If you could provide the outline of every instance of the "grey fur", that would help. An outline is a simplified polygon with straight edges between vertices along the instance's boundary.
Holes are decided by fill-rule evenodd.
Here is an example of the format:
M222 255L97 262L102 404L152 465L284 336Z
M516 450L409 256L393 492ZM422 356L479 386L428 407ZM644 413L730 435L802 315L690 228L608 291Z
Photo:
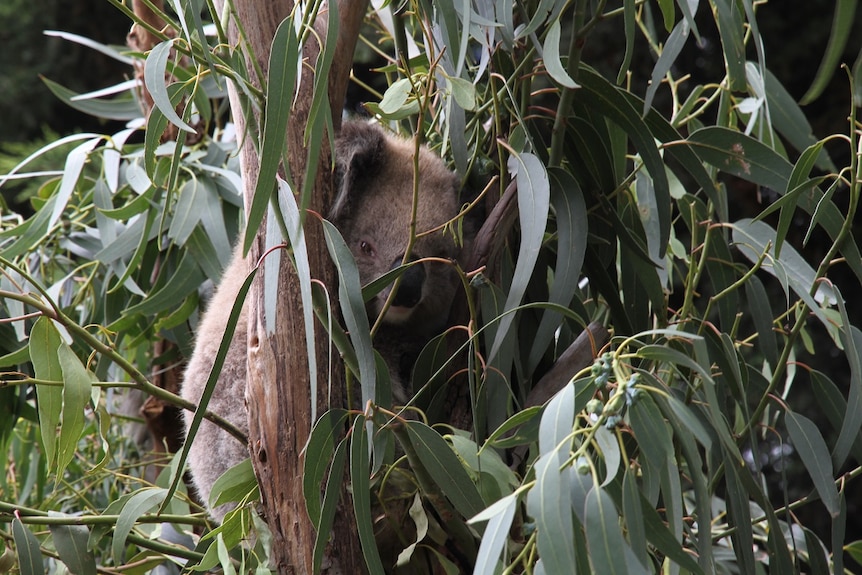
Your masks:
M401 262L409 236L414 182L414 145L412 141L391 136L378 127L367 123L348 122L342 128L335 146L337 195L329 218L339 229L357 261L361 282L365 284L390 270L394 262ZM456 290L457 278L451 266L440 262L422 262L422 273L414 273L406 289L418 290L413 296L402 299L415 305L392 306L384 319L387 326L377 337L375 345L387 361L396 400L404 402L410 389L403 363L415 357L427 341L443 329ZM196 347L186 370L182 394L185 399L198 403L221 341L230 312L246 275L247 266L238 248L198 327ZM459 181L438 157L423 147L418 153L419 195L417 210L417 231L421 233L441 225L456 215L459 209ZM189 466L195 487L204 502L208 503L213 484L220 475L249 455L247 447L206 419L199 430L189 453ZM248 432L246 400L247 334L247 312L244 307L208 408L241 429ZM412 254L413 258L432 257L454 259L458 251L452 236L439 231L417 238ZM387 288L366 305L370 318L376 318L391 288ZM209 512L220 522L231 506L223 505ZM186 426L191 422L192 412L185 412Z

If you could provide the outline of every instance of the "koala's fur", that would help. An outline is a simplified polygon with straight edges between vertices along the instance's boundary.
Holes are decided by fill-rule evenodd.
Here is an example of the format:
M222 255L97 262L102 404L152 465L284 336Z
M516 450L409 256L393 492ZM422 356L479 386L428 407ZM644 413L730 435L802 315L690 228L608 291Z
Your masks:
M414 145L412 141L391 136L378 127L367 123L348 122L342 128L335 145L335 179L337 195L329 218L340 231L356 260L362 284L368 283L401 263L408 242L414 187ZM406 272L374 344L389 366L394 396L400 403L407 399L412 363L425 343L444 328L456 289L457 278L451 265L440 262L421 262ZM185 399L198 404L221 341L231 309L246 275L247 267L238 248L198 326L196 347L186 370L182 393ZM420 233L440 226L458 214L460 181L437 156L422 146L418 155L419 194L416 216L416 230ZM244 306L208 408L248 433L246 400L247 354L247 310ZM204 502L208 503L213 484L220 475L249 455L247 446L205 419L189 452L189 464L194 484ZM454 259L459 251L451 234L437 231L417 238L411 253L412 260L427 257ZM369 318L376 318L391 290L390 285L367 304ZM209 511L220 522L231 506L223 505ZM186 411L186 426L190 425L193 413Z

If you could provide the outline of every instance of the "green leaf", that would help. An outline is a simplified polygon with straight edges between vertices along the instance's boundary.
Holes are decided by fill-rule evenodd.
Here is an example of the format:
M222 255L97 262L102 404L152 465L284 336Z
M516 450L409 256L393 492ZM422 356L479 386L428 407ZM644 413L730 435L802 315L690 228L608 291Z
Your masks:
M853 26L856 22L855 13L857 6L857 0L837 0L830 37L820 65L813 81L807 92L799 102L803 105L809 104L819 97L825 89L837 68Z
M477 516L471 519L470 523L488 520L488 522L482 537L473 573L477 574L494 574L500 559L500 555L508 539L508 535L510 530L518 502L518 496L516 492L499 500Z
M382 564L374 537L374 531L371 511L369 473L369 453L365 422L363 418L357 416L352 428L350 448L350 470L353 499L353 505L360 542L368 570L372 574L380 574L384 572Z
M830 571L828 562L825 555L822 542L813 532L806 528L804 528L807 557L807 562L810 567L812 575L829 575ZM849 553L858 563L862 563L859 558L848 548L855 544L844 545L844 551Z
M44 575L45 568L39 542L30 530L17 517L12 520L12 531L18 557L18 564L21 575Z
M594 437L605 463L606 475L600 486L605 487L614 480L619 469L621 460L621 451L615 435L610 431L603 427L599 427L596 432Z
M787 189L787 183L792 171L790 163L771 148L755 139L739 132L725 128L715 126L699 129L691 134L687 141L703 160L721 170L756 184L768 187L783 195Z
M784 247L780 260L766 257L761 268L778 278L785 287L789 286L809 307L812 312L828 327L829 321L818 302L824 305L833 305L835 301L831 289L822 284L818 286L814 297L810 296L810 291L815 285L816 271L789 245ZM745 219L732 224L732 238L738 250L748 259L753 262L758 261L760 255L767 251L767 246L775 243L775 231L766 223Z
M572 89L580 87L570 76L563 65L560 59L560 48L561 24L559 19L554 19L551 23L544 41L543 50L543 62L550 76L558 83L565 88Z
M124 504L117 520L112 543L112 555L116 564L122 564L125 556L125 549L127 538L139 517L145 513L154 509L166 498L167 490L160 488L144 488L132 495Z
M189 252L184 253L173 274L166 282L162 288L151 294L141 302L126 309L124 315L140 314L146 316L155 315L166 310L175 308L180 303L189 295L197 290L205 278L193 256Z
M65 468L75 455L75 451L86 421L84 411L90 400L92 382L91 376L69 346L62 342L57 349L58 359L62 371L63 387L63 396L62 419L57 456L57 477L62 477Z
M334 409L324 413L314 425L304 448L303 492L309 517L318 531L321 514L321 502L320 486L330 466L330 459L335 449L336 444L344 431L344 425L348 415L344 409Z
M177 202L175 206L172 220L168 230L168 237L174 241L179 247L184 245L200 220L200 204L205 199L201 197L205 191L198 179L194 178L184 183L178 194Z
M165 132L168 122L167 116L163 113L159 107L153 107L150 112L148 117L144 140L144 163L147 173L151 174L155 173L156 167L156 152L161 144L161 139ZM180 84L177 83L167 86L166 90L171 110L175 110L182 100L184 93L184 86Z
M59 219L66 207L74 191L89 155L93 148L102 141L102 138L94 138L81 144L71 151L67 156L63 172L63 176L56 195L56 200L52 207L51 216L48 222L48 228L52 228Z
M769 364L774 368L778 361L778 349L774 327L774 317L769 298L763 284L757 276L753 274L745 283L746 296L754 325L757 331L759 346Z
M663 141L672 141L680 139L678 133L658 114L652 111L643 119L638 111L642 106L639 99L629 93L613 85L592 69L582 65L580 71L579 80L583 89L575 92L577 98L592 110L606 117L619 127L634 144L653 180L660 234L661 257L664 257L665 251L670 239L670 222L671 206L669 184L664 162L656 146L656 136ZM709 193L714 186L709 177L704 174L702 166L694 165L690 158L680 153L679 157L699 182L710 183L704 189ZM674 145L668 149L675 154Z
M168 93L166 81L167 65L175 39L170 39L162 42L154 47L146 59L144 77L145 84L153 99L154 105L172 124L185 131L193 134L196 130L181 119L173 106Z
M629 541L635 555L642 566L647 569L651 564L648 555L648 551L643 513L641 503L641 495L637 484L636 473L634 466L628 466L625 472L622 483L622 508ZM678 545L676 539L671 536L671 540Z
M52 381L63 381L63 373L60 361L58 357L58 349L62 342L58 331L51 320L42 315L34 324L30 334L29 345L30 358L32 362L37 379ZM36 389L41 437L48 466L53 466L56 460L56 440L57 428L60 422L63 399L63 388L51 385L37 385Z
M310 397L316 399L318 377L315 348L314 324L312 296L312 280L301 215L294 196L287 182L277 177L277 193L278 207L287 228L287 233L291 248L292 260L299 283L306 340L306 350L309 366ZM313 421L317 416L317 403L312 399L311 406L311 416Z
M558 392L548 403L541 418L539 430L539 452L543 455L555 452L561 448L561 443L567 439L570 443L572 438L575 413L575 386L570 382ZM566 447L565 452L570 451Z
M543 410L543 406L532 406L519 411L514 414L490 434L486 440L483 449L489 446L499 446L495 444L502 438L508 436L509 432L532 420Z
M845 496L843 489L839 494L839 513L833 517L831 524L832 546L833 573L844 573L844 564L843 553L837 552L842 546L845 540L847 521L847 508Z
M57 37L67 41L79 44L92 49L128 66L134 65L135 61L133 58L124 55L116 49L86 37L64 31L50 30L44 30L43 35L50 37Z
M652 505L643 495L639 493L639 504L644 523L645 533L648 541L660 552L670 558L682 567L694 573L704 573L689 553L685 551L678 539L670 532L666 523ZM625 518L628 519L628 513ZM711 544L708 540L707 544Z
M362 394L361 399L364 406L369 400L374 401L376 397L376 363L370 336L370 328L363 300L359 274L354 257L336 227L326 220L323 220L325 238L329 252L336 266L339 280L338 292L340 305L345 324L357 356Z
M690 19L685 19L677 23L664 45L661 54L654 67L651 76L650 82L645 95L643 113L645 115L649 112L656 92L665 76L674 64L686 42L690 32ZM685 5L686 0L681 1Z
M616 84L622 84L631 68L631 62L634 50L637 7L636 0L624 0L624 4L623 8L624 12L624 30L626 42L626 46L624 56L616 80Z
M49 529L52 536L54 545L61 559L72 574L77 575L95 575L97 571L94 554L87 546L89 535L88 527L81 525L50 525ZM50 511L50 517L66 517L66 515Z
M769 114L774 127L794 148L801 151L813 146L818 143L813 134L813 130L808 119L796 101L770 70L765 69L764 82L769 108ZM833 172L837 170L827 151L820 146L814 158L815 164L820 170Z
M740 474L750 474L749 470L742 465L738 465L734 458L725 452L726 486L727 491L725 496L727 505L729 523L731 527L735 527L735 531L731 535L735 554L742 573L755 573L754 544L751 520L751 514L748 495L745 491L740 478Z
M316 534L313 555L313 573L319 573L324 556L327 544L331 536L335 515L339 508L338 503L341 499L344 470L348 444L348 439L344 438L336 447L323 495L323 499L319 514L319 520L316 524ZM309 494L306 494L306 502L309 502Z
M453 96L460 107L465 110L472 111L476 109L476 88L470 81L455 77L447 76L447 81Z
M675 9L673 0L657 0L663 17L664 28L669 32L673 28L675 21Z
M410 441L421 463L432 479L461 515L468 518L477 515L483 508L483 502L481 496L449 444L433 429L422 423L415 421L408 421L405 425Z
M840 335L845 354L850 367L850 376L849 380L850 388L847 403L847 408L841 419L841 429L833 451L834 464L836 469L844 465L846 459L857 439L862 422L862 332L856 326L852 325L844 299L837 287L833 286L836 294L842 319Z
M383 113L391 115L401 111L412 91L412 85L409 78L401 78L390 85L387 89L379 104L379 108Z
M55 96L74 109L99 118L124 122L138 118L142 116L138 102L132 98L117 98L112 100L94 99L78 100L74 98L80 95L46 78L42 77L41 79Z
M747 85L745 66L745 47L744 43L745 25L737 2L733 0L715 0L714 4L717 15L717 23L723 49L725 64L728 76L730 91L745 92Z
M542 245L550 207L550 186L547 173L540 159L531 153L513 154L509 161L509 170L516 174L520 228L520 245L514 273L492 348L488 356L489 361L497 354L514 319L512 311L519 305L525 293L537 261L537 257Z
M299 39L295 33L293 16L282 21L277 29L272 42L269 63L269 75L266 92L266 101L262 141L260 145L260 162L257 181L251 205L248 209L243 254L248 252L255 233L260 226L276 184L276 176L281 160L285 145L288 123L294 95L300 50Z
M227 502L242 502L258 491L258 485L250 458L246 458L225 471L214 483L211 489L209 501L207 502L212 509Z
M650 462L658 467L662 467L668 459L673 457L674 448L670 429L652 398L647 394L645 394L629 408L629 415L633 431L643 456L650 460Z
M575 471L568 466L561 475L560 467L562 460L569 454L567 449L565 452L553 451L542 455L534 465L536 483L527 495L527 512L535 519L538 552L548 573L565 573L575 562L573 539L574 535L572 517L570 482L563 479Z
M557 226L556 261L548 301L567 308L576 293L584 259L589 228L586 205L579 185L572 175L559 169L549 169L551 189L550 201L553 208ZM540 361L563 319L562 314L547 308L542 314L541 322L536 330L530 352L527 373L532 373Z
M624 551L627 545L623 537L619 523L619 517L611 497L601 487L595 486L587 493L585 525L588 546L593 572L608 575L625 574L629 572ZM552 573L562 573L566 571L552 571Z

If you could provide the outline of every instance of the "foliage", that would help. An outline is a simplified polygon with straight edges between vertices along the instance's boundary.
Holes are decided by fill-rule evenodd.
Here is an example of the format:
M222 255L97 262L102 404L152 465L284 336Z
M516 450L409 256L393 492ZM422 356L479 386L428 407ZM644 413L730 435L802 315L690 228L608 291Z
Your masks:
M519 218L497 262L463 277L470 312L467 342L450 358L453 332L428 346L414 369L413 419L383 403L366 413L334 409L321 415L309 439L304 484L309 515L320 531L318 558L326 542L345 465L349 468L358 531L370 572L385 567L374 541L378 513L399 533L398 561L435 564L448 572L655 572L666 569L699 573L842 572L848 509L862 454L862 334L850 294L862 278L862 258L852 230L862 184L862 142L854 107L847 133L816 140L799 106L767 68L754 2L598 1L514 3L410 2L405 17L392 19L386 7L370 13L367 43L388 58L386 92L368 108L395 128L416 130L472 182L487 181L484 202L492 208L515 180ZM294 216L272 184L283 149L277 133L289 120L295 65L260 91L250 84L239 49L209 48L197 13L169 21L175 34L147 54L147 85L157 105L149 117L115 134L75 136L62 173L40 189L31 218L4 216L0 233L3 369L0 440L8 455L0 504L1 536L16 549L20 573L39 573L43 556L76 572L138 572L190 563L265 573L266 533L248 504L208 536L190 538L192 527L206 522L177 484L182 453L168 462L155 485L133 478L133 450L109 410L105 388L136 388L182 405L143 374L178 357L151 357L155 340L168 339L186 354L205 280L217 281L240 225L240 184L231 164L232 140L218 113L224 77L234 81L247 106L266 106L266 120L249 134L261 150L263 173L247 220ZM600 321L614 333L593 364L572 375L543 407L530 407L531 391L590 321ZM368 398L387 383L385 369L376 372L368 334L333 327L332 338ZM674 64L704 34L709 17L719 31L725 75L696 86ZM581 60L582 47L597 27L611 27L626 39L613 74ZM446 426L447 363L467 356L466 368L453 380L469 387L471 424L467 430ZM130 100L80 99L56 84L52 90L71 105L114 118L137 116ZM273 46L273 62L295 62L303 26L283 25ZM222 492L230 500L254 499L246 465L225 474ZM647 89L629 68L632 55L647 46L656 57ZM786 446L780 462L796 475L790 480L761 463L772 445ZM353 287L341 300L344 317L364 317ZM354 264L331 229L332 256L342 271ZM826 509L829 529L802 520L805 508ZM846 145L851 165L835 167L828 151ZM321 110L308 131L315 146L323 146ZM178 141L159 142L168 123L178 127ZM292 263L302 273L302 251L293 237ZM840 29L823 62L842 50ZM849 556L859 558L859 541L845 544ZM240 543L250 532L257 533L254 546ZM310 190L302 190L296 202L305 207ZM378 47L395 45L400 59ZM812 485L814 497L792 485ZM797 401L813 394L817 407ZM764 204L748 200L756 188Z

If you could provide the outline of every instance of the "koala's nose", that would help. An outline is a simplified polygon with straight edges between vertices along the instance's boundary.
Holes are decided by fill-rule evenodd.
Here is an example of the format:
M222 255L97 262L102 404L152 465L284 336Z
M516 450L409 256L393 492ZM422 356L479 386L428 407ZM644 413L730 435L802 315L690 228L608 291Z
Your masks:
M418 304L421 300L425 274L424 266L421 263L412 265L403 275L398 290L392 303L393 306L411 308ZM402 262L402 257L394 259L391 269L397 268ZM411 256L409 261L416 261L418 258Z

